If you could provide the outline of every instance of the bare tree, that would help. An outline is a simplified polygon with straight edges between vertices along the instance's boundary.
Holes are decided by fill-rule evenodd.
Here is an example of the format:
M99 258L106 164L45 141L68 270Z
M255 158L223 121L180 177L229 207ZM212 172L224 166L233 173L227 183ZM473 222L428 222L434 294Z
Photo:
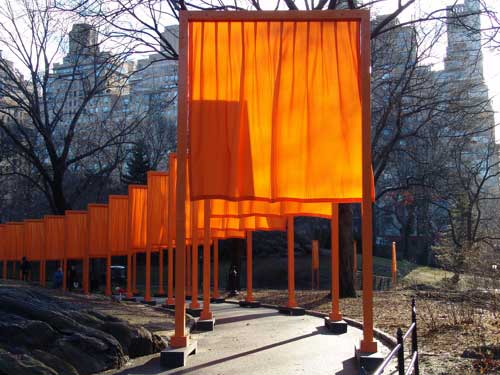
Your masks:
M0 9L0 49L16 60L14 65L5 58L0 58L0 135L10 146L10 152L1 163L3 174L21 176L44 195L52 212L60 213L70 208L85 191L109 177L120 165L125 153L124 147L143 118L116 110L121 106L121 98L125 93L128 73L124 68L124 62L129 55L130 45L126 43L114 44L113 54L99 50L108 40L98 40L97 27L86 24L77 25L80 29L69 33L69 52L65 42L72 21L77 19L62 15L51 6L52 1L28 0L19 1L3 0ZM66 51L65 59L62 64L56 64ZM81 35L88 39L80 40Z

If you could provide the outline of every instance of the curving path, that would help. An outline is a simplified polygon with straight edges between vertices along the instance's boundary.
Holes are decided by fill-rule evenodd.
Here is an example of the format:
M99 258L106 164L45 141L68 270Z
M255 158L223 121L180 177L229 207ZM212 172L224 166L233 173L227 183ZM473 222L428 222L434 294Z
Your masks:
M118 372L122 375L171 374L201 374L205 375L236 374L240 375L253 374L304 374L311 375L316 374L355 375L359 374L354 358L354 345L360 341L362 334L360 330L349 326L347 333L342 335L332 335L324 328L322 319L308 315L295 317L281 315L272 309L262 308L245 309L233 304L212 304L216 323L215 330L211 332L193 332L191 337L199 342L197 354L189 357L187 367L166 371L162 370L159 365L159 356L149 359L146 363ZM384 355L389 351L379 341L379 348Z

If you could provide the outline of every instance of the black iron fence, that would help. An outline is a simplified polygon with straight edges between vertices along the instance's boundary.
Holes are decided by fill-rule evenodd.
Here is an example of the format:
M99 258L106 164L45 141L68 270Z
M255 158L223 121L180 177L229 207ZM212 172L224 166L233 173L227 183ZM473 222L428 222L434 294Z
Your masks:
M376 369L373 375L382 375L393 359L397 357L397 375L419 375L419 356L418 351L417 328L416 303L414 298L412 298L411 306L412 310L411 316L412 324L404 335L400 327L397 331L397 344L384 360L382 364ZM405 341L411 334L411 355L409 363L407 367L405 367Z

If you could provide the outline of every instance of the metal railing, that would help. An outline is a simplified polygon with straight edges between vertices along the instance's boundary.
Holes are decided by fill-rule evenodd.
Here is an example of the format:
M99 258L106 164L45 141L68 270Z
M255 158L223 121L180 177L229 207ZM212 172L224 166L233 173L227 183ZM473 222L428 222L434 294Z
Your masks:
M389 363L397 356L397 375L419 375L419 360L417 336L417 326L416 305L415 298L412 298L411 307L412 305L412 311L411 316L412 324L404 335L400 327L397 331L397 344L393 349L386 357L380 366L375 371L372 375L382 375ZM405 347L404 342L411 333L411 359L407 368L405 368Z

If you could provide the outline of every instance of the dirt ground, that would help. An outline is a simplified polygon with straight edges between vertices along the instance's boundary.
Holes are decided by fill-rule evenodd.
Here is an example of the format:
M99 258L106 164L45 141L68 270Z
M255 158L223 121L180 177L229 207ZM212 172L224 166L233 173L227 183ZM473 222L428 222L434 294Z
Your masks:
M500 296L488 295L475 295L465 292L421 291L410 289L399 289L374 293L374 318L376 327L394 336L399 326L405 331L411 323L411 299L414 295L417 299L419 347L421 354L421 374L439 375L458 374L500 374L500 358L498 357L500 348ZM299 305L308 309L324 312L330 312L331 304L328 291L308 291L297 291L296 298ZM287 303L287 290L255 290L255 298L261 302L278 305ZM362 299L358 297L341 299L341 311L346 316L362 322ZM467 356L485 356L483 359L463 358ZM497 359L488 359L488 356L493 358L495 349ZM483 352L478 348L485 348ZM410 347L409 341L406 347Z

